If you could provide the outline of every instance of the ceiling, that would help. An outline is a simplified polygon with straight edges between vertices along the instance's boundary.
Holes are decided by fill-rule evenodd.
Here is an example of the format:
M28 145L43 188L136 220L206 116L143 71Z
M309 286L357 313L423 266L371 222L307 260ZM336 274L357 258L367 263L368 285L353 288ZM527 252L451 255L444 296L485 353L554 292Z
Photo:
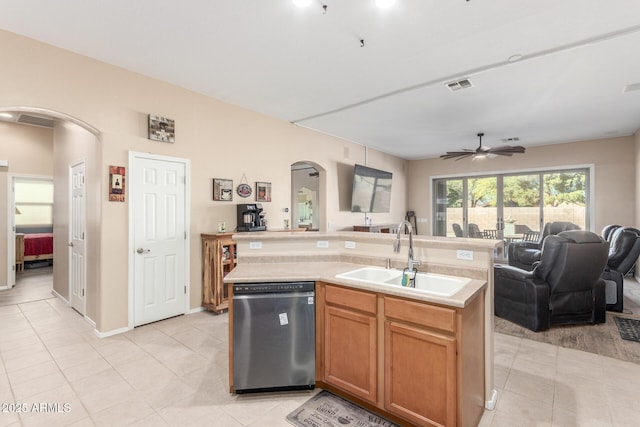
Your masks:
M48 0L1 1L0 28L54 45L259 112L408 159L437 157L445 152L477 147L477 132L484 132L483 145L500 146L506 138L519 138L518 145L529 146L632 135L640 127L640 15L640 0L561 0L398 0L390 9L378 9L372 0L312 0L311 6L301 9L288 0L68 0L59 3ZM473 86L452 92L446 84L467 78Z

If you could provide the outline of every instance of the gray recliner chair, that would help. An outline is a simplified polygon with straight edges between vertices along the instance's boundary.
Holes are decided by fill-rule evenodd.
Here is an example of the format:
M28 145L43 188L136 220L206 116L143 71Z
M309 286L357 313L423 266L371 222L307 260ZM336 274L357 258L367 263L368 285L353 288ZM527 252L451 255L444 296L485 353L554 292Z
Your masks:
M608 257L609 243L594 233L581 230L572 230L549 236L544 240L540 261L532 272L509 266L499 265L494 266L494 288L495 315L501 317L534 331L546 330L553 324L582 323L604 323L606 318L605 297L605 283L602 276Z
M513 242L509 244L507 249L508 253L508 261L509 265L522 269L530 271L534 268L534 264L540 260L540 256L543 243L546 237L552 235L556 235L561 232L571 230L580 230L579 226L573 223L564 221L558 221L545 224L542 234L537 242L526 241L518 242Z
M623 312L623 300L624 278L633 269L640 254L640 230L629 227L615 226L609 233L605 233L607 226L603 232L603 236L607 235L610 245L607 265L603 274L603 278L606 284L606 306L607 310L619 312Z

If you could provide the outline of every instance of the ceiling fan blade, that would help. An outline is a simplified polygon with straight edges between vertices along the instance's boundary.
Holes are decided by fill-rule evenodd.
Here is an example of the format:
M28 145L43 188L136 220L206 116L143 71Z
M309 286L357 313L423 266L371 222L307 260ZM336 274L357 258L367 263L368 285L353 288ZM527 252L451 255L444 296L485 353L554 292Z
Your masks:
M525 152L525 148L521 146L499 146L501 147L496 147L490 148L488 152L493 153L503 152L504 153L523 153Z
M476 153L473 152L447 152L447 154L441 155L440 158L445 159L455 159L457 160L471 156L472 156Z

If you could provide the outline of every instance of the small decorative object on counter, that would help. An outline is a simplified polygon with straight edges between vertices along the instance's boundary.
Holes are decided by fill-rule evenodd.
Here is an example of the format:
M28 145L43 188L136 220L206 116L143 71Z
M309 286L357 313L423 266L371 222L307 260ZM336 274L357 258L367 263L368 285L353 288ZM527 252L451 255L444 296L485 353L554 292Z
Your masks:
M218 231L221 232L225 232L226 230L226 222L224 221L220 221L218 224Z

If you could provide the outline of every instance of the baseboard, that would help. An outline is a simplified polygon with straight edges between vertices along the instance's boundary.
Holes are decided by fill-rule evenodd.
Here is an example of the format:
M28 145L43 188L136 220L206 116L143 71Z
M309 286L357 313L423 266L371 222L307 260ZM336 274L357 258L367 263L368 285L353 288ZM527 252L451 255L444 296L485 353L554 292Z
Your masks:
M485 402L485 408L488 410L494 410L497 403L498 395L497 389L493 389L492 395L490 400L486 401Z
M128 327L125 327L121 328L105 332L101 332L94 328L94 334L99 338L105 338L123 333L128 332L130 329Z
M207 310L206 309L206 308L201 306L190 310L188 314L193 314Z
M56 297L62 300L68 305L70 305L70 304L69 300L68 300L60 294L54 289L52 289L51 293Z

